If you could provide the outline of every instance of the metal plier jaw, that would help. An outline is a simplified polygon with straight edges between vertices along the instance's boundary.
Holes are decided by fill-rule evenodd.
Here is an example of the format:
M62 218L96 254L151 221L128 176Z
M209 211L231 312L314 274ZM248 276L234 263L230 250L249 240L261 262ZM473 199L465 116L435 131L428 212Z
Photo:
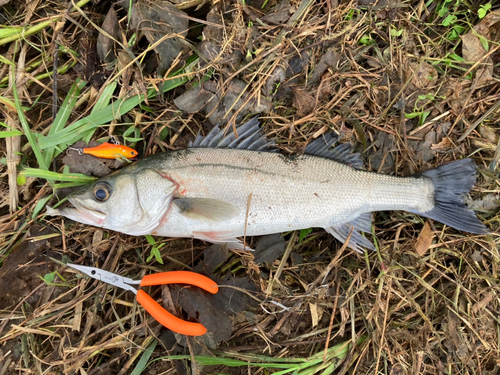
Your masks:
M68 263L68 267L69 266L85 274L90 277L104 282L111 285L127 290L131 291L137 295L137 289L131 285L139 285L141 282L141 280L134 280L130 278L121 276L111 272L93 267L73 264Z

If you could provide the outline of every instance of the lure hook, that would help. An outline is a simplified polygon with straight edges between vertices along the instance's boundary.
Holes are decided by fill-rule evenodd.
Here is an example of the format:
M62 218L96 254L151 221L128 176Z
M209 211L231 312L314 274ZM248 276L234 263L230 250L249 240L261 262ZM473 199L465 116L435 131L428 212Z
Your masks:
M113 135L110 135L110 142L114 144L115 145L120 145L120 143L117 138Z
M70 155L69 151L71 150L76 151L77 151L77 153L81 156L85 155L84 154L83 149L81 148L68 147L66 151L66 153L69 157Z

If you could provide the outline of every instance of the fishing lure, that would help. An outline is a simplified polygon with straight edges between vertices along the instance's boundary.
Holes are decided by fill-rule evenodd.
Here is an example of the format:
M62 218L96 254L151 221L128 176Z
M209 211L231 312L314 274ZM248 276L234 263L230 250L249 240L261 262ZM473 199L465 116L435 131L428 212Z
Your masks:
M77 151L80 156L85 154L94 156L100 158L111 159L115 159L121 156L130 159L135 157L139 154L135 150L127 146L123 145L104 142L100 145L95 147L77 148L69 147L68 150L72 150Z

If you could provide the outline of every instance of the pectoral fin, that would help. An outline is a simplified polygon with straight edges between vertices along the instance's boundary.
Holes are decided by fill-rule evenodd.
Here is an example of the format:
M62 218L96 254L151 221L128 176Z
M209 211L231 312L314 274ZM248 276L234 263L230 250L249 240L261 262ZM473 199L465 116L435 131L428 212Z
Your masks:
M230 203L214 199L206 198L178 198L173 201L180 209L181 214L197 220L201 220L222 221L231 219L235 217L239 214L240 210L238 207Z

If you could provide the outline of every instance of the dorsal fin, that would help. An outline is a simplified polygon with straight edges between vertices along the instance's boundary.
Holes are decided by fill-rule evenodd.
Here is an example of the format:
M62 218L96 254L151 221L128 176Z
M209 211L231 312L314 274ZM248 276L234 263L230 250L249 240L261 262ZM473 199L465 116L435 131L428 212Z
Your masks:
M359 153L352 153L353 146L349 143L342 144L332 148L331 148L338 140L337 136L331 133L328 133L308 144L304 152L306 154L315 155L345 163L357 169L364 169L364 163Z
M215 126L206 136L198 135L194 141L195 142L190 142L189 147L218 148L231 148L271 152L276 152L280 151L275 146L275 141L267 139L259 125L258 117L254 117L247 122L243 124L236 125L237 138L232 127L226 131L218 126Z

